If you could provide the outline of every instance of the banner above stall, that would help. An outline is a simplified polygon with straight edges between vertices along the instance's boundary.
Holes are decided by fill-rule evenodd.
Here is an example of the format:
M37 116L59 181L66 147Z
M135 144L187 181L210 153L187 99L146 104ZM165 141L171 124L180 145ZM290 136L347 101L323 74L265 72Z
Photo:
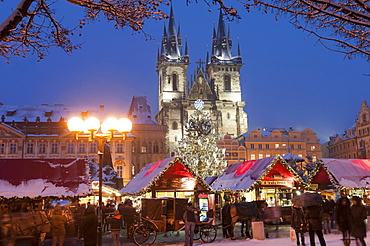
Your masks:
M271 157L255 160L232 164L212 183L211 187L217 191L224 191L229 190L234 192L241 191L250 191L258 185L266 187L294 188L298 186L305 187L305 184L301 177L290 167L282 157L278 156Z
M334 188L345 188L349 189L360 188L370 188L370 159L334 159L322 158L318 160L317 165L315 169L310 176L308 183L312 186L317 185L319 189L326 189L331 187Z
M0 159L0 197L10 198L13 197L28 197L32 198L37 197L55 196L59 197L64 196L84 196L92 194L91 183L89 172L89 167L85 159Z
M151 191L154 189L158 191L198 191L207 192L211 190L210 186L189 167L181 157L173 157L151 163L146 165L121 191L123 194L134 195L140 195Z

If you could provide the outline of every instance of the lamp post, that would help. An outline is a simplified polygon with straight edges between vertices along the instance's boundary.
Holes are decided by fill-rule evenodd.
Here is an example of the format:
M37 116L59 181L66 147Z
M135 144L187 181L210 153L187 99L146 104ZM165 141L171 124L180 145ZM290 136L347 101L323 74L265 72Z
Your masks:
M107 118L104 122L100 122L97 118L91 117L85 120L81 118L77 117L73 117L67 122L69 131L75 134L76 141L79 138L88 138L90 142L94 139L98 139L98 146L99 168L99 181L98 222L98 245L101 246L102 244L102 220L103 222L102 213L102 182L103 184L102 171L103 147L104 142L107 141L109 142L112 138L122 138L124 141L126 138L126 134L130 132L132 128L132 122L126 118L122 118L118 120L115 118Z

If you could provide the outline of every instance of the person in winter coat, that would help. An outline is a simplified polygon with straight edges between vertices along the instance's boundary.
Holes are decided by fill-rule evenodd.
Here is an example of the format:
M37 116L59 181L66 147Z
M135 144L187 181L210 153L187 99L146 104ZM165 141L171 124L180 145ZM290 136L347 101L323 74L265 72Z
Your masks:
M320 243L321 246L326 246L326 244L322 231L322 220L321 215L322 209L320 205L314 205L306 208L305 213L305 218L308 224L309 235L310 239L310 244L311 246L315 246L315 234L318 236Z
M292 209L292 213L291 226L295 231L296 235L297 245L305 245L305 239L304 234L306 231L306 222L304 217L304 213L302 207L294 205ZM301 237L301 241L300 239Z
M366 226L364 221L367 217L367 213L365 208L363 205L360 197L355 196L353 197L352 198L352 204L350 217L351 229L351 236L355 237L361 244L362 246L366 246L366 244L364 240L364 237L366 237Z
M52 246L63 246L66 233L66 231L65 224L67 220L66 216L62 214L62 210L60 207L56 207L51 218L52 231L52 235L53 239L52 242Z
M131 232L130 229L133 224L135 220L135 216L137 216L137 212L136 212L135 208L134 208L131 200L127 200L126 202L126 206L122 209L123 217L123 218L125 222L127 234L127 236L128 240L131 236Z
M196 223L197 219L198 220L197 216L192 208L192 203L188 203L187 209L186 210L183 215L183 219L185 223L185 246L193 246L194 231Z
M82 222L81 228L85 246L96 246L98 241L97 234L98 221L98 217L95 213L95 209L93 207L89 207L86 212L85 216L83 217Z
M351 206L349 199L346 197L342 197L338 200L335 212L335 219L336 223L338 226L338 230L342 232L343 238L343 240L349 240L350 238L350 209L351 211L350 204Z
M107 222L109 223L111 231L113 242L113 246L120 246L120 233L122 222L122 218L119 211L114 209L113 216L108 216L107 218Z

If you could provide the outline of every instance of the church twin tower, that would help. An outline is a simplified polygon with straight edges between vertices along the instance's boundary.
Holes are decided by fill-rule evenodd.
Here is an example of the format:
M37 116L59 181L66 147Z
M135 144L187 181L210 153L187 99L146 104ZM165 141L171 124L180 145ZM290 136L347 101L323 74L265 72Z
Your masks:
M213 29L212 52L210 57L207 51L206 65L205 70L200 61L196 72L189 79L187 75L187 70L189 64L188 46L186 41L184 51L181 50L182 42L180 35L180 27L176 29L174 14L171 6L170 17L168 27L164 29L162 44L157 56L156 70L158 74L159 90L159 111L156 117L157 123L169 126L166 140L167 148L167 155L175 153L178 146L178 142L184 137L186 122L195 109L194 102L199 99L204 101L204 111L209 113L217 134L222 136L228 133L236 137L248 131L247 120L247 115L243 110L245 103L241 97L240 71L243 64L240 54L240 48L238 44L237 56L232 56L232 41L230 35L230 28L227 33L221 10L219 17L217 30Z

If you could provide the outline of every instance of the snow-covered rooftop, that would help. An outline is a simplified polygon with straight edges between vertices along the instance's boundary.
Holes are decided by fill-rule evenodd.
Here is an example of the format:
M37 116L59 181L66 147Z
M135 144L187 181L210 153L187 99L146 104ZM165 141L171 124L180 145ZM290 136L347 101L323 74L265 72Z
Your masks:
M13 197L28 197L32 198L40 196L85 196L92 193L88 166L85 159L0 159L0 169L2 170L0 173L0 197L4 197L8 198Z
M147 101L147 97L143 96L134 96L132 100L128 116L134 124L158 124L152 119L151 109Z

